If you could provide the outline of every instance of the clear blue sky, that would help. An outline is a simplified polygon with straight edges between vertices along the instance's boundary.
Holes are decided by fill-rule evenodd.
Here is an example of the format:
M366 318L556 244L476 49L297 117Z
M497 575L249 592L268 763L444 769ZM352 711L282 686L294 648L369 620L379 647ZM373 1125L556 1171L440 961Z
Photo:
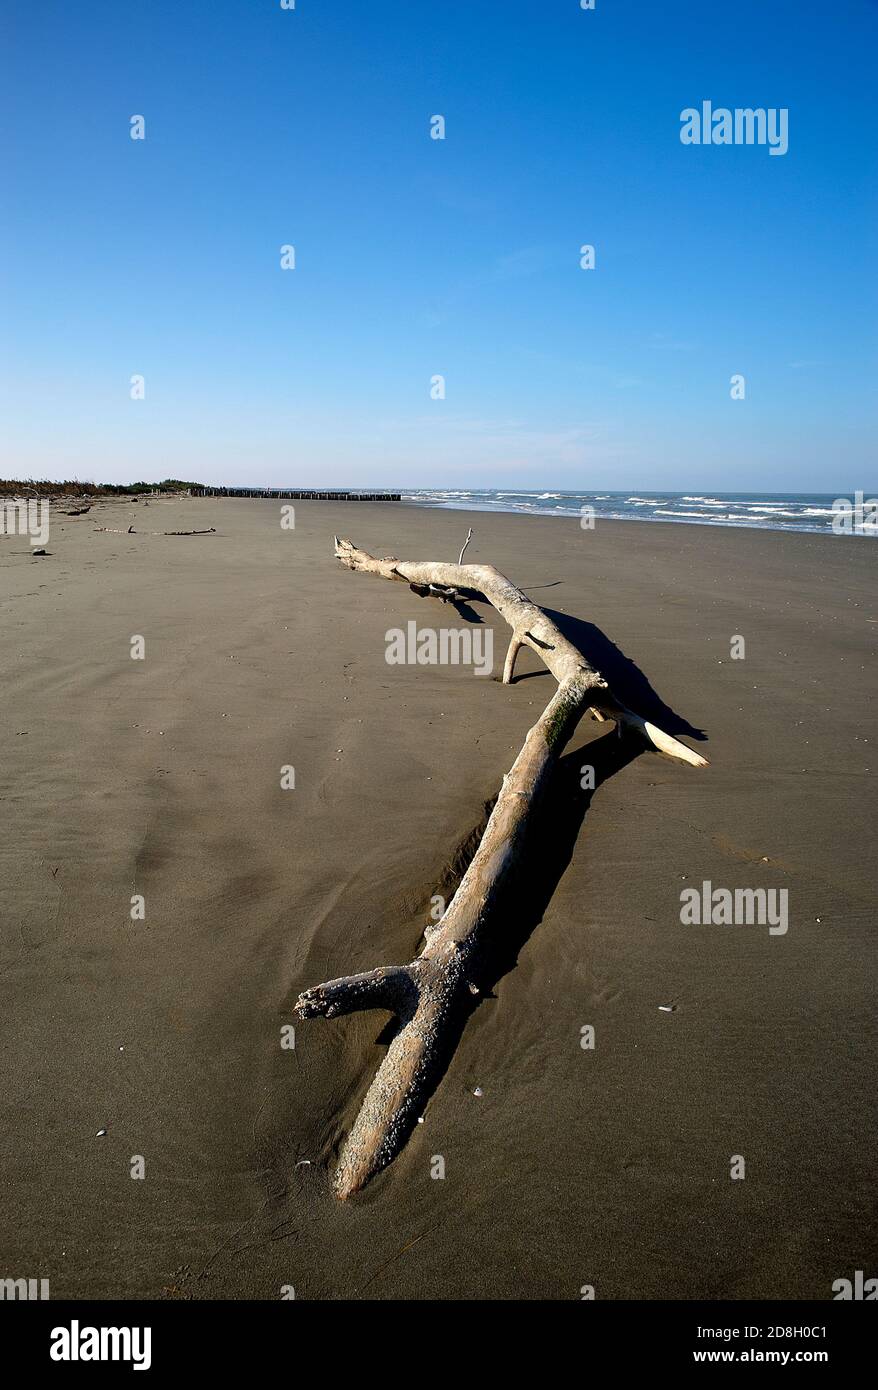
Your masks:
M362 485L847 491L874 483L877 4L862 0L827 3L598 0L592 12L572 0L301 0L290 13L275 0L4 0L1 108L5 210L2 217L4 474L112 480L183 478L272 485ZM765 147L683 147L679 112L708 98L714 105L789 108L789 153L773 158ZM596 270L579 269L580 244L596 245ZM745 374L747 400L730 400L731 374ZM296 270L279 269L281 244L296 245ZM433 113L447 118L445 142L428 138ZM146 141L129 139L131 115L146 116ZM446 400L430 400L430 377L446 376ZM129 378L145 376L146 400L129 399Z

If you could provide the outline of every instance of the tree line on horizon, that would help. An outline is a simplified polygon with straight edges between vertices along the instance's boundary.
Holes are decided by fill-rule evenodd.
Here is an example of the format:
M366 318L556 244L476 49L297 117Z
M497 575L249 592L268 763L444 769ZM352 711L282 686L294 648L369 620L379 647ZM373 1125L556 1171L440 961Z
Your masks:
M0 479L0 494L23 494L33 496L103 496L160 493L175 493L203 485L198 482L175 479L166 479L158 483L141 481L127 484L96 483L92 481L67 480L61 481L26 479L28 480Z

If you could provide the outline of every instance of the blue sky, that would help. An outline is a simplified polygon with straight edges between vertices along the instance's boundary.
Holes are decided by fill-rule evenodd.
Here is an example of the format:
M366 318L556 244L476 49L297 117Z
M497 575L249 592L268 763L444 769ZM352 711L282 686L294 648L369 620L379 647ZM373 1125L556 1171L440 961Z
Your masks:
M5 475L115 480L177 476L227 484L700 489L846 492L874 481L876 133L874 68L878 6L863 0L810 4L749 0L733 5L600 0L587 12L574 0L299 0L291 13L276 0L88 0L4 0L1 111L4 152L2 391ZM715 106L789 108L789 153L776 158L761 146L682 146L679 113L709 98ZM579 269L580 244L596 246L596 269ZM280 246L295 244L296 270L280 270ZM129 139L131 115L146 117L146 140ZM445 116L446 140L429 139L430 116ZM745 375L746 400L730 399L730 376ZM432 375L446 377L446 400L430 400ZM144 375L145 400L130 400L131 375Z

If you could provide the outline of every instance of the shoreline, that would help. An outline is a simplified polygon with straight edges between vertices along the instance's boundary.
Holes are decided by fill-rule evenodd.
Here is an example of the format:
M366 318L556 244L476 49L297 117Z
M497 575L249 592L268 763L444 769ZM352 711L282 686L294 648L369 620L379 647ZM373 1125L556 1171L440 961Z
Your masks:
M90 505L99 502L132 502L149 499L184 500L189 497L207 500L223 498L241 501L328 501L334 503L394 502L402 506L431 510L471 512L476 515L538 516L559 520L580 521L583 508L591 506L593 513L591 529L600 521L656 522L665 525L702 526L711 531L723 529L817 535L841 535L845 538L875 539L878 534L878 502L866 501L870 514L864 526L863 491L854 492L863 516L858 525L845 525L837 532L829 522L804 521L804 515L844 517L842 505L852 513L851 499L824 494L763 493L763 497L776 499L759 504L745 500L757 494L721 494L713 500L706 495L658 493L654 500L623 492L609 494L496 491L495 497L521 496L545 500L565 496L583 500L580 509L538 507L532 503L505 503L495 500L478 501L481 489L457 501L449 489L447 497L419 496L395 490L337 489L242 489L213 491L204 485L192 485L193 492L90 493L79 490L86 485L70 484L67 492L51 493L49 483L35 483L36 494L0 492L0 509L5 502L44 501L56 504L75 500ZM665 505L662 499L706 506L750 507L755 516L712 516L710 511L683 513L650 513L594 508L592 502L613 502L620 498L636 507ZM804 502L832 502L832 506L806 507L801 524L770 515L785 501L791 506L804 506Z
M768 516L711 518L709 512L685 514L639 514L635 511L625 512L608 510L595 509L594 522L614 520L704 526L711 530L724 529L830 535L834 534L831 523L826 522L819 526L812 521L800 525ZM414 497L403 492L400 501L405 505L456 511L461 510L485 514L539 516L576 521L580 513L568 508L543 508L527 504L503 504L491 501L482 504L470 497L461 501ZM727 494L722 506L751 506L754 511L768 511L786 499L792 506L801 495L764 493L779 500L760 508L738 499L756 494ZM585 505L592 505L588 500L607 501L626 498L624 493L598 495L586 493L541 494L523 492L515 495L535 497L544 500L550 497L565 496L581 499ZM828 515L836 513L835 503L849 500L827 494L808 494L809 499L834 504L817 509L817 514ZM870 518L867 529L852 530L850 534L873 540L878 534L878 524ZM657 492L657 498L687 500L679 495ZM651 504L641 501L637 504L643 506ZM627 500L634 500L630 493Z
M821 530L813 526L774 526L752 522L717 521L710 524L705 518L691 519L662 517L601 515L599 519L602 524L613 522L701 527L708 531L721 530L742 530L773 534L800 534L838 538L830 529ZM404 496L396 504L431 510L470 512L474 515L488 515L529 517L538 517L550 520L576 520L576 513L553 512L546 510L527 512L518 509L489 506L478 507L470 502L462 503L435 503L415 500ZM878 532L854 531L851 536L867 540L876 538Z

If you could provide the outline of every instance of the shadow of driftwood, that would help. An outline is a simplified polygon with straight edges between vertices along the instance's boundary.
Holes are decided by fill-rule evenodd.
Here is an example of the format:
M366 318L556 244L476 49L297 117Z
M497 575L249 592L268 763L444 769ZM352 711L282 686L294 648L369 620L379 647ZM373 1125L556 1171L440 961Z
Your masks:
M546 609L546 614L572 643L579 648L593 667L603 675L618 698L633 711L654 723L673 736L686 735L697 741L705 741L707 736L703 730L697 729L665 703L653 688L641 669L629 658L595 625L562 612Z
M483 994L488 994L501 977L515 967L520 951L541 921L573 856L581 828L596 790L647 751L637 737L620 737L613 727L609 732L565 755L559 762L529 834L520 869L505 887L498 909L505 926L487 945L483 977L477 982ZM582 787L584 767L593 768L594 789L588 790ZM535 864L539 865L539 873L532 872Z
M596 790L646 751L640 739L618 736L615 729L565 755L556 767L521 849L520 863L492 907L492 914L503 920L503 929L485 943L485 950L472 977L480 993L467 997L463 1005L444 1021L440 1044L434 1052L429 1083L421 1091L422 1105L427 1103L446 1073L470 1016L491 995L499 979L515 967L521 950L541 920L572 858L581 827ZM484 819L470 832L454 857L453 868L441 886L450 902L476 850L497 798L486 803ZM376 1041L388 1046L405 1020L391 1019ZM583 768L593 768L593 787L582 788ZM415 1126L416 1116L410 1116L399 1146L403 1146ZM540 864L540 873L532 873L533 864Z
M448 600L449 604L457 612L461 619L474 625L485 625L484 620L481 615L468 599L461 597L454 600Z
M696 741L706 741L708 735L704 731L692 725L663 701L640 668L618 648L614 642L597 626L563 612L547 608L543 610L559 629L583 654L591 665L607 680L615 695L634 712L656 724L675 738L682 734ZM453 606L463 620L482 625L483 619L473 604L488 603L481 595L467 593L464 601L457 601ZM513 683L543 676L551 677L547 669L522 673L514 678Z

